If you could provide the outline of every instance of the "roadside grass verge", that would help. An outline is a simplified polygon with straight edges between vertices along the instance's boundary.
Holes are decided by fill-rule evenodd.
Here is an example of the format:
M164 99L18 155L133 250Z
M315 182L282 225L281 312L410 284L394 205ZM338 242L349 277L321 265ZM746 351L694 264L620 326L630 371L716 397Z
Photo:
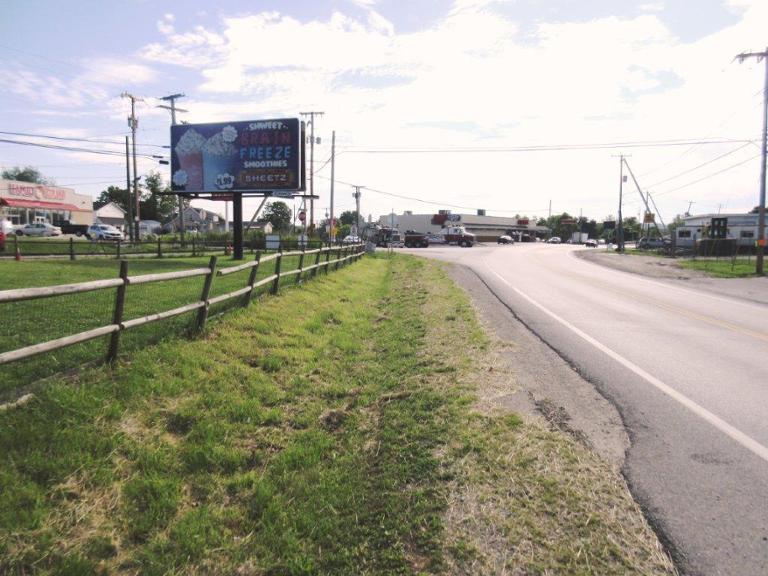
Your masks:
M76 380L55 378L25 405L0 413L0 554L0 574L432 574L453 573L666 574L670 570L619 478L574 440L508 414L481 414L474 409L478 369L489 345L466 298L436 263L400 255L393 258L366 258L355 265L227 316L194 341L170 339L132 354L112 371L104 367L84 370Z
M709 275L720 278L741 278L755 276L756 274L755 262L753 258L740 258L734 261L730 259L691 259L679 260L679 264L682 268L704 272Z

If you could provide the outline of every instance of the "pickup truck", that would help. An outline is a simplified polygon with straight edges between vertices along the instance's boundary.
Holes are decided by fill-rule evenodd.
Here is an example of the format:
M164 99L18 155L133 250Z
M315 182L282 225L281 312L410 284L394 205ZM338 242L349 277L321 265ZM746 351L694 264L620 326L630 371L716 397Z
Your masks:
M86 235L87 237L89 226L85 224L73 224L68 221L62 221L56 224L60 229L61 227L62 234L74 234L79 237L79 236Z

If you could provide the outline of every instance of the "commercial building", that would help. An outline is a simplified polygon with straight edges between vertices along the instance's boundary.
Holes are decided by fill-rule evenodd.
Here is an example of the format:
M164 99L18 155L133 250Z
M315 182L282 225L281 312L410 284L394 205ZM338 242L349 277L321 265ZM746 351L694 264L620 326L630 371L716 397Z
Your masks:
M676 246L685 248L692 247L700 240L711 237L710 232L713 228L713 219L715 226L723 222L725 230L724 238L736 240L737 245L741 247L754 247L758 236L758 213L737 214L731 213L729 214L706 214L683 217L684 224L675 229L675 239Z
M93 209L91 196L75 193L73 189L63 187L42 185L25 182L5 180L0 180L0 219L10 220L14 225L24 225L37 222L47 222L55 225L67 221L71 223L89 225L93 223Z
M474 234L478 241L495 241L500 235L511 234L520 237L525 235L532 239L536 237L545 238L549 232L548 227L538 226L527 218L488 216L481 214L454 214L446 210L442 210L437 214L417 214L407 211L400 215L394 214L381 216L378 222L380 226L396 228L402 233L409 229L428 234L438 234L443 227L449 225L463 225L467 231Z

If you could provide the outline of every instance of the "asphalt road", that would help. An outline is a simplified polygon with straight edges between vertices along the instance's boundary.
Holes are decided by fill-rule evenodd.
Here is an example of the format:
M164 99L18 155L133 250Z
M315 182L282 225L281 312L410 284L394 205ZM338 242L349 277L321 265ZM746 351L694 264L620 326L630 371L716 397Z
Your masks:
M535 244L465 248L432 246L407 252L468 265L514 314L561 355L617 407L631 440L623 470L631 489L685 574L720 575L768 575L768 305L606 268L573 256L576 246Z

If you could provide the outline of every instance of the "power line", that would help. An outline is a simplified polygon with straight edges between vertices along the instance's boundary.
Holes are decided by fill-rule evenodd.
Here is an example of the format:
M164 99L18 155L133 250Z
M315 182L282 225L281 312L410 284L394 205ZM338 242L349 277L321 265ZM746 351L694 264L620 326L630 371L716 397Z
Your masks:
M569 151L629 148L686 146L691 144L704 145L735 143L750 143L755 141L751 139L724 139L685 140L681 139L669 140L616 142L589 144L565 144L485 147L474 147L468 146L458 147L426 147L420 148L412 147L406 148L388 147L358 147L348 146L343 149L344 153L394 154L411 153L495 153L518 152Z
M650 188L671 181L705 166L734 153L753 144L752 142L749 142L707 161L704 162L694 167L679 173L663 180L656 182L647 187Z
M63 146L52 144L38 143L18 140L4 139L0 139L0 143L16 144L19 145L45 148L50 149L94 154L124 157L124 153L108 150L101 150L77 147ZM148 154L139 154L137 155L143 158L153 159L153 156Z
M0 131L0 134L26 137L30 137L50 139L65 141L84 142L91 143L110 144L123 146L123 142L117 141L69 137L64 137L52 135L16 132ZM166 148L165 146L152 144L137 144L137 146L142 146L160 148Z

